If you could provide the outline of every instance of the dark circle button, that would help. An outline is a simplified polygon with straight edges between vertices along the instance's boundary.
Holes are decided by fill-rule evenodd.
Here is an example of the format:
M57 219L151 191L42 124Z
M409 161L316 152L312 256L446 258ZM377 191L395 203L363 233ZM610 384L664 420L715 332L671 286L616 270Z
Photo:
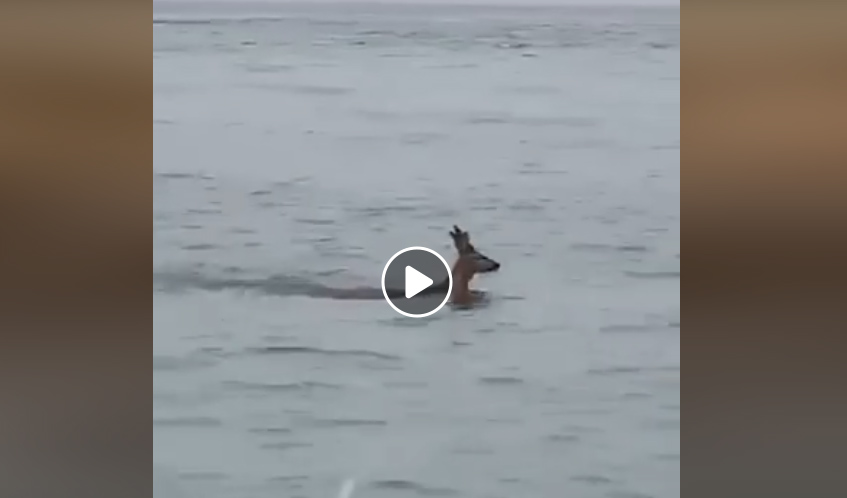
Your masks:
M390 259L383 272L382 287L386 299L393 309L405 317L422 318L430 316L441 310L448 303L452 288L452 273L449 265L445 259L435 251L424 247L410 247L399 252Z

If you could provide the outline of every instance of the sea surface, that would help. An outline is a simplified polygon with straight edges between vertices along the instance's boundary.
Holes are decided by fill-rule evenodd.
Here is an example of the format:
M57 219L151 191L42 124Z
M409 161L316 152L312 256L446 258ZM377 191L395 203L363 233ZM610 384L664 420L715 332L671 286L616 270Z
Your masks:
M676 498L680 496L680 17L678 9L506 8L463 7L153 3L154 160L153 183L153 477L156 498L335 498L346 481L355 482L353 497L576 498ZM383 300L338 301L321 297L321 288L378 287L383 267L394 253L409 246L427 246L453 259L449 230L455 223L470 231L479 250L504 264L502 271L475 282L490 295L486 306L468 311L445 309L430 319L404 319Z

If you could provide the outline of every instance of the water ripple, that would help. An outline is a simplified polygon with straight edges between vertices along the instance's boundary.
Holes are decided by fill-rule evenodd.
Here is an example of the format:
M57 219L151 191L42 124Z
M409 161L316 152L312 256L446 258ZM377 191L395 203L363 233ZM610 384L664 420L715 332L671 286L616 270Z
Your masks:
M216 359L206 355L195 355L187 357L161 356L153 355L153 372L181 372L191 370L210 368L216 366L218 362Z
M459 496L460 494L458 490L446 488L437 488L428 486L417 482L404 480L385 480L371 483L371 487L377 490L386 490L396 492L407 493L418 496L436 497L453 496Z
M616 482L612 479L604 476L596 475L581 475L579 476L575 476L571 478L571 481L579 483L588 484L593 486L612 485Z
M394 362L399 361L403 361L403 357L364 350L330 350L308 347L265 347L249 349L249 352L262 355L303 355L308 356L331 357L366 358Z
M360 287L344 288L328 286L307 278L291 275L277 275L265 278L227 278L221 275L217 276L196 271L154 271L153 276L154 290L167 293L176 293L199 290L214 292L231 291L252 292L281 297L299 296L320 299L349 300L383 300L385 296L381 287ZM421 296L441 292L442 285L435 285L424 291ZM404 295L404 289L389 289L389 295L398 296ZM319 237L320 240L328 241L335 240L327 237ZM348 253L344 253L348 257L353 257ZM241 272L230 272L230 274Z
M168 428L217 428L223 425L222 421L218 419L209 417L180 417L176 418L154 418L153 425L157 427Z
M493 386L519 386L525 384L525 381L521 379L513 377L485 377L480 379L480 383L484 385Z
M681 272L677 271L628 271L624 273L630 278L644 280L677 280L681 278Z
M330 429L335 428L356 428L379 427L384 427L388 425L388 421L382 420L354 419L341 418L335 419L313 419L309 420L307 425L319 428L326 428Z
M268 383L259 383L236 381L228 381L223 383L224 388L236 391L252 391L265 393L288 392L299 392L321 390L340 390L344 387L338 384L334 384L315 382L283 383L274 384Z

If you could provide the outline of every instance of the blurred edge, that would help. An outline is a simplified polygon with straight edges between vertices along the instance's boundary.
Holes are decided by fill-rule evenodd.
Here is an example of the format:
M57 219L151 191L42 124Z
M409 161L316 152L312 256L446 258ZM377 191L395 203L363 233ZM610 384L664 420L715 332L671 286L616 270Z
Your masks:
M846 481L842 453L847 440L843 379L847 379L844 305L847 204L847 8L844 3L721 3L700 1L683 5L685 54L682 62L683 194L689 267L683 287L689 311L683 346L686 362L684 447L686 451L683 494L690 497L752 497L842 496Z
M3 408L0 425L0 497L151 497L152 442L148 400L149 336L152 324L148 288L150 183L148 169L152 164L150 27L148 4L132 5L104 2L4 2L0 9L0 214L3 230L0 240L0 329L3 341L0 347L0 390Z

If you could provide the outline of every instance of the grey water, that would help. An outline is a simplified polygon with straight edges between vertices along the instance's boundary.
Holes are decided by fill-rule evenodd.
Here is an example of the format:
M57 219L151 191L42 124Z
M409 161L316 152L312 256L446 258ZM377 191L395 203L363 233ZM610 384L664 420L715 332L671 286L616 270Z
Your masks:
M153 3L153 159L153 478L156 498L334 498L348 478L356 482L354 498L451 496L473 498L675 498L680 496L680 26L678 9L429 7L417 6ZM489 295L485 307L461 311L446 308L428 320L402 318L378 294L383 265L401 248L424 245L453 258L448 232L455 223L470 231L477 247L504 267L475 283ZM374 300L333 300L322 289L375 288Z

